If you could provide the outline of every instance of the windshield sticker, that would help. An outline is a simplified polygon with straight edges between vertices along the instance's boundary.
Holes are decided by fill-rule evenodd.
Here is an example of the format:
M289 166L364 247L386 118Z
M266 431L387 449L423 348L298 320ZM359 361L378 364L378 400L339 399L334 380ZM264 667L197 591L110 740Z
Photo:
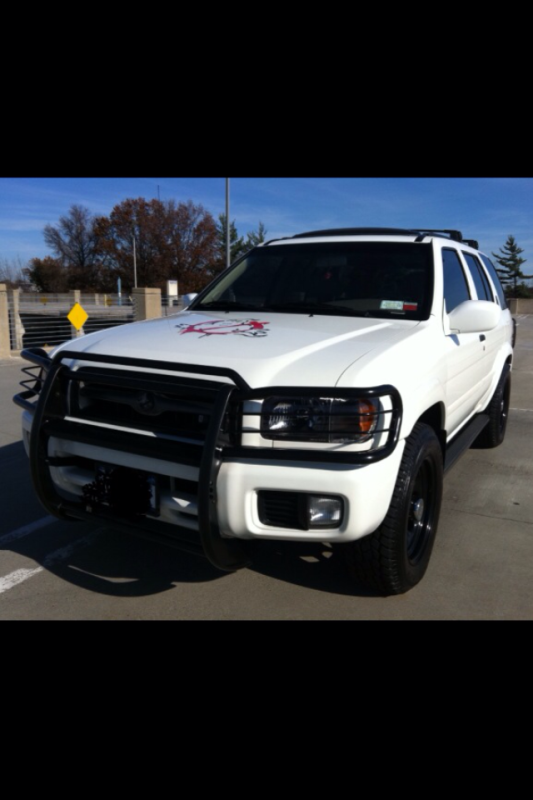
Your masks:
M386 310L401 311L416 311L418 307L418 303L412 302L397 301L387 300L383 300L380 304L380 309Z
M194 324L190 324L184 323L176 325L181 335L189 333L197 333L202 337L216 335L224 335L233 334L251 337L262 337L267 335L269 331L264 326L270 324L268 321L259 321L254 319L236 320L215 320L217 319Z

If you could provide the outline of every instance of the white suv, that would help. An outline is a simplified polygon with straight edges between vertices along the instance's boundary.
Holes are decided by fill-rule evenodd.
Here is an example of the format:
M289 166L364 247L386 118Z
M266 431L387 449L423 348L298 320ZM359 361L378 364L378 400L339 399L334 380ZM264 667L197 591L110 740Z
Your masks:
M387 594L405 593L425 574L437 529L444 473L470 444L492 447L503 441L508 413L513 349L513 322L494 266L472 241L453 231L359 228L309 232L257 246L218 277L185 310L172 317L122 326L61 345L51 356L37 349L22 352L40 371L38 379L14 399L24 408L23 427L35 489L47 510L61 517L86 519L95 517L205 556L220 569L233 570L248 564L250 539L318 541L341 545L353 576Z

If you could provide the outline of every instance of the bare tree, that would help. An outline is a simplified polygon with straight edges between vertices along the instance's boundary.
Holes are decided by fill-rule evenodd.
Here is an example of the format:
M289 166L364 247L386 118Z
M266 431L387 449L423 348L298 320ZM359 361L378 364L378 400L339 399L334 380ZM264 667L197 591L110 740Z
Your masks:
M26 268L26 264L22 261L20 257L9 259L2 257L0 260L0 283L4 283L11 287L16 287L24 282L24 269Z
M95 288L99 282L99 273L102 268L104 259L94 217L88 209L79 205L73 205L70 209L68 215L61 217L57 225L47 225L44 230L44 241L53 252L57 260L68 274L68 284L75 288Z

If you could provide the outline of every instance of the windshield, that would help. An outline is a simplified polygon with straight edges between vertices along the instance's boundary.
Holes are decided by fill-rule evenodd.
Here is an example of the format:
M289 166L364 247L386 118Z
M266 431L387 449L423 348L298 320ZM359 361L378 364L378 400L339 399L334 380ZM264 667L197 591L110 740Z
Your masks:
M432 254L431 244L404 242L327 242L320 243L277 245L256 248L207 288L191 307L198 310L259 310L291 313L398 318L420 320L429 318L433 285Z

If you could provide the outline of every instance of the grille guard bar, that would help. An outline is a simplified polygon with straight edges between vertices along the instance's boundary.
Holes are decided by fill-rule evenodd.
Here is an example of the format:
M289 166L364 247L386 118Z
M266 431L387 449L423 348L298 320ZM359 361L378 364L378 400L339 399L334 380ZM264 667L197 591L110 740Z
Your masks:
M39 500L48 512L64 520L69 518L94 519L81 504L67 502L58 494L51 476L48 461L48 435L45 424L50 416L50 402L56 386L63 373L70 371L62 360L71 359L161 369L180 372L199 372L189 365L171 365L167 363L76 353L64 350L46 364L39 353L39 364L48 373L37 402L34 406L24 397L23 409L30 405L34 414L30 442L30 467L33 484ZM235 387L228 384L222 384L211 418L200 467L198 495L198 516L200 540L204 554L215 567L224 571L232 571L250 565L250 560L239 540L221 538L216 511L216 479L221 463L221 451L218 445L220 427L231 395ZM234 371L207 367L200 370L211 375L235 377L239 388L247 388L247 384ZM182 543L177 538L174 545L190 552L197 552L190 544L190 532L185 528ZM141 522L131 521L131 527L140 531L149 529ZM35 362L36 354L29 351L23 351L21 356ZM180 526L173 526L178 535ZM112 519L111 515L101 515L105 518Z
M395 388L387 385L363 389L339 389L319 387L267 387L252 389L237 372L230 369L78 352L67 350L60 351L51 359L42 349L22 350L21 356L40 367L46 376L39 391L30 389L15 396L14 402L34 414L30 442L30 468L34 488L43 506L52 514L61 518L95 519L82 503L68 502L57 492L50 473L51 464L48 455L48 440L62 424L69 438L66 428L73 423L63 422L61 413L51 407L63 393L57 391L58 382L76 379L76 373L63 361L94 362L102 365L123 366L150 371L159 370L171 375L157 375L158 382L164 382L167 377L176 380L172 373L182 373L181 379L188 387L200 384L216 391L200 459L198 487L198 521L200 542L203 553L214 566L225 571L232 571L249 565L250 561L241 542L237 539L223 538L219 530L216 493L217 476L224 459L235 458L253 460L354 465L370 463L387 457L395 448L399 437L402 415L401 397ZM391 398L390 419L386 443L374 451L346 451L276 446L272 447L243 446L240 442L221 443L221 426L231 404L239 408L245 400L260 398L275 394L330 395L334 391L336 396L363 396L376 398L386 395ZM191 551L190 530L158 523L163 529L172 527L175 546ZM144 524L143 518L127 522L136 532L149 531L153 535L153 524ZM232 383L193 378L198 375L228 378ZM124 449L110 436L104 446L120 450ZM149 389L149 381L140 371L135 376L137 382L145 380ZM102 518L112 520L112 514L97 512ZM183 378L183 373L191 374L191 378ZM38 395L38 402L29 402ZM117 526L124 527L117 519ZM163 459L170 460L168 453Z

